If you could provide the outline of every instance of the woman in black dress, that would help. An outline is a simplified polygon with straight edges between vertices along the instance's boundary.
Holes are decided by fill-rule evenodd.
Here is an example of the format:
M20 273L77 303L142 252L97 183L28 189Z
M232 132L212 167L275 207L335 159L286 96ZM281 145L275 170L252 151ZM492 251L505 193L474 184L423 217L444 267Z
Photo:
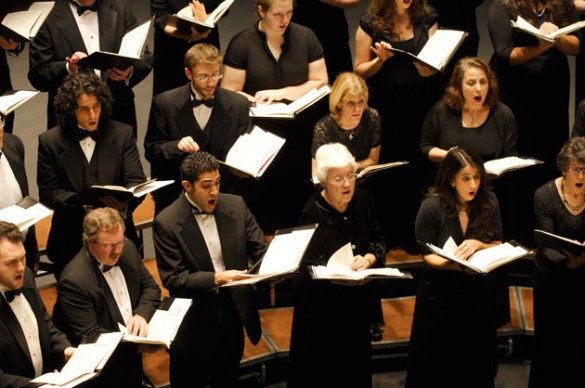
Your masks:
M456 387L493 388L497 364L497 338L496 327L497 307L494 280L490 273L482 276L467 272L464 267L433 253L425 252L423 256L424 264L418 287L410 343L406 387ZM491 193L482 160L475 153L458 148L448 152L437 173L436 184L421 205L416 220L416 239L442 248L450 237L459 246L454 254L465 260L476 251L497 245L502 241L502 228L497 198Z
M379 111L382 123L382 140L380 163L407 160L409 164L393 171L391 180L387 175L372 176L383 232L390 248L401 247L411 251L417 250L414 235L414 221L420 200L427 183L428 166L418 150L423 118L440 95L440 91L436 88L436 71L413 61L407 55L396 55L386 48L393 47L417 54L438 28L436 12L423 0L402 1L372 0L367 9L360 17L360 23L355 36L355 72L365 79L370 91L370 105ZM403 183L405 190L393 190L396 181ZM391 191L392 199L387 197Z
M339 74L332 86L329 98L329 114L321 118L314 127L311 151L312 155L312 177L316 176L316 165L315 156L317 151L322 145L330 143L340 143L346 146L356 160L358 172L367 167L378 163L381 145L381 120L378 111L374 108L368 107L368 101L369 93L367 85L359 75L349 72L344 72Z
M319 223L303 258L295 284L294 311L290 350L288 387L371 387L372 381L369 307L368 303L371 297L371 290L367 283L363 285L345 285L322 280L312 280L308 270L310 265L325 265L333 253L351 241L354 255L352 266L354 271L384 264L386 247L367 193L355 187L356 167L355 159L341 143L323 145L316 154L316 172L323 189L315 194L306 204L301 217L301 225Z
M538 247L534 270L534 343L529 382L529 388L550 387L575 387L585 385L583 374L585 338L585 311L583 307L583 298L585 291L585 254L578 255L545 247ZM585 241L585 137L576 137L570 139L561 149L557 158L557 163L562 175L546 183L534 193L534 210L536 217L536 228L574 240Z
M449 149L456 147L474 150L484 161L516 155L517 128L514 116L509 107L498 101L498 84L494 73L487 62L477 57L465 57L456 63L448 85L442 99L438 101L425 117L420 143L420 150L431 162L438 163L442 162Z
M221 87L241 93L254 103L269 103L277 101L292 102L306 93L329 82L322 47L314 33L308 28L292 22L293 0L256 0L256 7L260 20L252 26L238 33L231 39L225 54ZM292 120L270 118L266 119L253 118L253 124L283 137L286 141L269 168L259 181L242 181L242 194L264 232L269 234L280 228L289 227L296 224L306 201L313 192L309 160L313 127L316 121L325 114L326 98L304 110Z

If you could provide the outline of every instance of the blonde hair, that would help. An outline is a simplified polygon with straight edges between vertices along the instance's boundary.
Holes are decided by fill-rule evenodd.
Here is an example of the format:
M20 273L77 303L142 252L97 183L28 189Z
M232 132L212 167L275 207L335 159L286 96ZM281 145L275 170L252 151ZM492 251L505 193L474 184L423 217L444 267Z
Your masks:
M360 76L352 72L341 72L336 78L332 86L330 95L329 96L329 111L334 120L339 120L340 116L340 112L339 103L345 101L356 98L364 98L365 101L364 112L366 108L369 96L369 91L364 79Z

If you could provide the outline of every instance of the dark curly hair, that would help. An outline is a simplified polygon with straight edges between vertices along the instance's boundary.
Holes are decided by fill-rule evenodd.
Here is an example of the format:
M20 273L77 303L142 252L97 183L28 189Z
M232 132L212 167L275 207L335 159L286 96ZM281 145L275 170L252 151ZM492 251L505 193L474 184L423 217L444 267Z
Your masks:
M77 128L77 121L75 115L75 111L77 108L77 100L82 94L95 95L101 106L100 123L109 119L112 109L112 96L109 88L107 84L99 78L99 76L92 72L79 72L79 73L68 75L57 90L54 101L54 106L58 125L64 128Z
M487 62L479 57L464 57L457 62L452 72L449 83L445 89L443 99L450 108L461 111L465 102L463 95L463 79L466 71L472 68L476 68L481 70L485 73L488 80L488 93L484 102L485 106L490 109L494 107L498 99L498 93L499 89L497 79L495 74Z
M468 205L468 215L469 219L468 230L471 236L484 242L492 241L497 232L496 227L496 202L490 194L490 181L488 176L485 171L483 161L479 155L473 151L456 148L449 151L440 166L436 176L436 185L430 189L429 196L439 196L442 202L442 205L446 210L448 217L452 218L457 217L459 206L456 190L452 184L458 172L465 167L474 167L478 169L481 181L475 197Z
M204 151L198 151L187 155L183 160L181 164L180 171L181 179L189 182L190 183L197 181L202 174L214 171L219 169L219 163L214 156Z

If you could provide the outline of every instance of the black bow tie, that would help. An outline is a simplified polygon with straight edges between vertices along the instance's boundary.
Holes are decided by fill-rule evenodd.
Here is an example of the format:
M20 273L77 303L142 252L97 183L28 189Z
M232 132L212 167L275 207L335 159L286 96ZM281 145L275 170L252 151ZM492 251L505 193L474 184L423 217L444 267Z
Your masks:
M77 8L77 12L79 16L80 16L87 11L97 12L98 9L97 0L90 6L83 6L74 1L69 1Z
M112 269L114 267L118 266L118 264L117 262L114 266L106 265L104 263L103 267L102 272L105 273Z
M14 290L9 290L4 293L6 299L9 303L13 301L15 297L16 296L21 294L21 289L18 289Z
M91 137L94 141L97 141L97 138L99 134L99 130L89 131L81 128L77 128L76 134L78 142L79 141L81 141L87 138L87 137Z
M191 103L192 107L195 108L203 104L204 105L211 108L213 107L215 103L215 99L214 98L202 100L199 100L195 98L192 98Z

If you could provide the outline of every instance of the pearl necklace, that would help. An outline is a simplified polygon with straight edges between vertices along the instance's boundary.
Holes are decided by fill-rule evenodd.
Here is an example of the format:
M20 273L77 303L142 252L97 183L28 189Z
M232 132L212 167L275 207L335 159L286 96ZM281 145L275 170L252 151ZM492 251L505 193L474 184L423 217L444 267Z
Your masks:
M561 182L561 187L562 199L565 204L568 208L574 212L576 212L580 210L585 204L585 195L583 198L581 202L578 206L575 206L571 205L567 199L565 192L564 183L564 179L562 179Z

